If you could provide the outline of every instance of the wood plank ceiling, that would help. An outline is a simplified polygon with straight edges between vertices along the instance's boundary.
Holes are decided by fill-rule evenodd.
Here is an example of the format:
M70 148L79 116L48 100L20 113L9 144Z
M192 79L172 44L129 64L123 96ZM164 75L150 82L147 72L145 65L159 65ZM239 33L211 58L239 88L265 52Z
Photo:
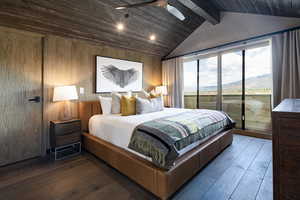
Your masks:
M204 19L196 14L192 11L175 0L169 2L179 8L186 17L186 21L180 21L162 8L150 6L139 8L130 9L129 11L123 10L115 10L114 8L121 5L134 3L145 2L144 0L1 0L0 5L0 25L47 34L51 34L87 40L101 44L124 48L138 51L149 54L164 56L170 52L198 27L204 22ZM122 21L125 25L125 30L121 32L116 31L116 22ZM151 43L149 39L150 34L155 34L157 39ZM129 18L123 17L127 13L129 14Z
M127 4L146 2L146 0L0 0L0 25L15 28L47 34L57 35L86 40L101 44L133 50L163 57L167 55L175 48L206 20L214 24L219 23L219 11L225 11L260 14L293 17L300 17L300 0L169 0L170 4L178 8L187 18L183 21L179 20L162 8L152 6L148 6L140 8L132 8L128 10L114 10L115 7ZM116 31L116 24L122 21L125 25L125 30L121 32ZM156 41L149 41L150 34L156 34ZM128 13L129 19L123 16Z
M218 10L223 11L235 12L248 13L259 14L268 15L280 16L291 17L300 17L300 0L210 0Z

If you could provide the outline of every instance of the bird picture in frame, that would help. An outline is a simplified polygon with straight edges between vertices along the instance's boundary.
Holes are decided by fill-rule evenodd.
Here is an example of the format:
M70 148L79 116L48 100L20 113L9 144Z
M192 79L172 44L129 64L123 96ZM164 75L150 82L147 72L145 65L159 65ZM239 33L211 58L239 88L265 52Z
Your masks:
M132 91L141 91L143 87L143 63L134 61L125 60L106 57L96 56L96 93L103 93L115 91L121 92Z

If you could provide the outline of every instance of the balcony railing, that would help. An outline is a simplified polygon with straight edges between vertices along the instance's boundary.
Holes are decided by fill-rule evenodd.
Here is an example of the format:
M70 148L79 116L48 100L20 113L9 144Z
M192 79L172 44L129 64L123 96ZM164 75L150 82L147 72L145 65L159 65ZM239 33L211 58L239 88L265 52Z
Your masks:
M246 94L245 97L245 128L251 130L256 130L260 131L269 132L272 130L271 121L271 94ZM242 114L242 100L241 95L237 95L233 94L233 95L228 94L222 96L222 110L229 114L229 116L235 120L237 124L237 128L241 128L242 124L241 116ZM217 95L199 95L199 104L200 108L207 109L217 109ZM197 108L197 95L191 95L187 94L189 95L184 95L185 108L189 108L193 109Z

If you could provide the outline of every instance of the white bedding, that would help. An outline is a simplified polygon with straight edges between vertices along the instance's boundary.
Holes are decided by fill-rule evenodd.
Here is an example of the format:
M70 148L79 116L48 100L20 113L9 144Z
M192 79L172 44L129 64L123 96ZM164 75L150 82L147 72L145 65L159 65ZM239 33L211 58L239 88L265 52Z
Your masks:
M136 152L128 148L128 145L130 141L131 136L135 127L140 124L149 121L167 116L178 114L187 111L187 109L166 108L162 111L144 114L127 116L121 116L120 114L100 115L95 115L90 118L89 123L89 132L93 135L113 144L128 151L132 152L141 157L146 159L151 160L150 158Z

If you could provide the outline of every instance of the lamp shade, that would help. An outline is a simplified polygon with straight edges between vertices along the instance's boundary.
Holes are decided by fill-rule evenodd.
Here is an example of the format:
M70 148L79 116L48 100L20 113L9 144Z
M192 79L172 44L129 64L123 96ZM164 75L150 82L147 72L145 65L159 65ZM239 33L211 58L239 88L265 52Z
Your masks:
M59 86L54 88L53 101L62 101L73 100L77 100L78 98L78 96L76 86Z
M155 88L155 92L158 94L165 95L169 94L167 92L167 87L165 86L158 86Z

